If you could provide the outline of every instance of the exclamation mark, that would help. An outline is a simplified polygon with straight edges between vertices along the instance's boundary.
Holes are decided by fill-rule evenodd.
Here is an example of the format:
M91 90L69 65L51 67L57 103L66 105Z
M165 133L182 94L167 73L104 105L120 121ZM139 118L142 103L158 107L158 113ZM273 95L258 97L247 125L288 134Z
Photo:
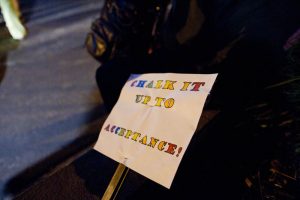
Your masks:
M178 150L178 152L176 156L178 157L182 150L182 148L181 146Z

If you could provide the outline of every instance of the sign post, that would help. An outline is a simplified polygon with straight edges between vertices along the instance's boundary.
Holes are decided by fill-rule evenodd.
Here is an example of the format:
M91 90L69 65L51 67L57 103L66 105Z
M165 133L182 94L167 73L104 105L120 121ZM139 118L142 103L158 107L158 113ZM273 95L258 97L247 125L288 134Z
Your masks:
M117 197L118 192L122 185L124 180L126 177L129 170L125 165L119 163L117 168L106 190L102 198L102 200L106 200L115 199L116 195Z

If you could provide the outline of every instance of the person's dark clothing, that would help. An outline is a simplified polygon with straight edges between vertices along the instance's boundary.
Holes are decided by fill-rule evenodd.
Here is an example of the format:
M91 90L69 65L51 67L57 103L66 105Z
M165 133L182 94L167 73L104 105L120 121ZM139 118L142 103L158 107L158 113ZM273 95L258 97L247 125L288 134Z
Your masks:
M167 18L157 29L156 41L160 45L152 44L151 36L147 35L143 41L143 49L135 49L136 45L130 46L131 42L137 45L139 41L124 38L123 44L128 52L121 50L114 55L121 55L105 61L97 71L96 79L106 106L110 110L117 101L121 89L131 73L169 72L186 73L219 73L217 80L205 108L221 110L220 114L212 123L199 133L196 133L179 169L172 187L170 191L162 189L150 183L136 193L137 197L151 187L161 197L178 199L196 195L203 199L241 199L242 192L245 177L254 172L262 161L276 159L280 159L288 163L296 160L300 152L300 130L299 126L300 114L300 41L285 48L287 40L300 28L300 1L296 0L197 0L177 0L172 2L173 7ZM153 27L152 19L149 27ZM150 45L151 53L147 53Z

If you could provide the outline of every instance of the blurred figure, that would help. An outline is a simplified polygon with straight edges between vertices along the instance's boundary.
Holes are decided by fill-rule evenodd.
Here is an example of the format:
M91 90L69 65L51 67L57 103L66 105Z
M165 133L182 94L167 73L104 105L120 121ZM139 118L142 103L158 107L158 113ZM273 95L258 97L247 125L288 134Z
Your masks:
M24 38L26 34L26 30L21 21L20 22L20 18L21 12L20 14L19 6L17 0L0 0L0 3L1 11L7 27L10 33L14 39L20 40Z
M150 200L154 195L162 199L199 199L259 199L266 199L272 197L276 199L296 199L300 186L300 66L300 33L299 29L300 9L299 1L262 0L174 0L170 1L156 0L147 1L133 0L106 0L100 16L93 24L86 41L87 49L101 64L97 71L96 79L107 110L111 110L118 99L121 90L131 74L154 73L219 73L218 77L205 106L204 110L218 110L218 114L206 127L195 134L184 157L170 190L164 190L150 182L143 185L130 199L140 199L151 191Z

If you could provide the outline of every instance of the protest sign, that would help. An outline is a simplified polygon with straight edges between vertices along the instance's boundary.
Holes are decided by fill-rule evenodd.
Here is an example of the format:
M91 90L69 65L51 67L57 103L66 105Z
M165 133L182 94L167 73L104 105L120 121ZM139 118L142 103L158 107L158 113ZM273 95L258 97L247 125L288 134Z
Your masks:
M132 75L124 86L117 102L102 128L97 142L94 148L105 155L123 164L133 170L166 187L170 188L180 162L195 131L207 97L211 89L216 78L217 74L181 74L166 73L162 74L152 74Z

